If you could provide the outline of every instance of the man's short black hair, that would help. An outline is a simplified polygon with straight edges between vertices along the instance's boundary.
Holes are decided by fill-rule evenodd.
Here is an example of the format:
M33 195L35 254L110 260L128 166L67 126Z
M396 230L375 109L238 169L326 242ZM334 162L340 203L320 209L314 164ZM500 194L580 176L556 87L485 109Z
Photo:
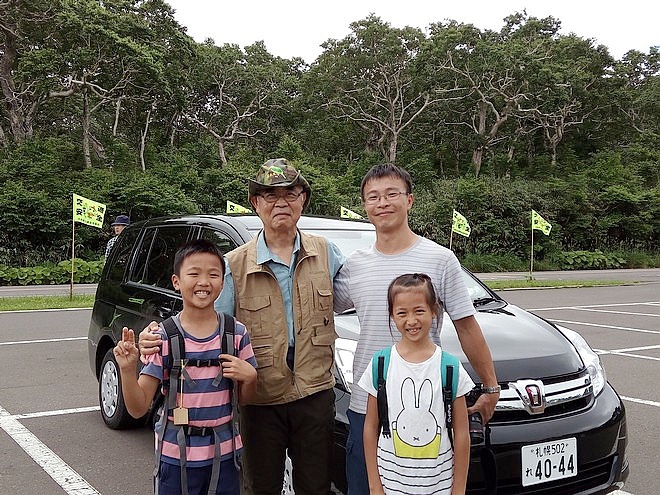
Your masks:
M224 276L224 260L222 251L217 245L210 241L203 239L195 239L186 243L177 250L174 260L174 274L178 276L180 275L180 268L186 258L192 255L200 253L208 253L217 256L220 262L223 276Z
M406 192L410 194L412 191L412 180L410 174L404 169L392 163L384 163L375 165L370 169L364 177L361 184L361 195L364 199L364 190L367 183L372 180L387 177L394 177L403 180L406 185Z

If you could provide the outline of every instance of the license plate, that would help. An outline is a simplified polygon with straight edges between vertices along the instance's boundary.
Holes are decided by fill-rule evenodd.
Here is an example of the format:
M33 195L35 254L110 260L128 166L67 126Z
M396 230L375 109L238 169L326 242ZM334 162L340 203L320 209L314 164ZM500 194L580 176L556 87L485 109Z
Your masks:
M577 476L577 447L575 438L567 438L559 440L523 446L521 450L522 466L522 485L527 486Z

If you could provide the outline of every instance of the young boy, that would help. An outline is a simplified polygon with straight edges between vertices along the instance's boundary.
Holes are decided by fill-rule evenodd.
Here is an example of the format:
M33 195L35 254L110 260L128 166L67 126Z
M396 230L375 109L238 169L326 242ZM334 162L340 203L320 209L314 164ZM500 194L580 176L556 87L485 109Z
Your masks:
M170 393L177 394L163 405L167 416L155 427L158 453L156 484L158 495L193 494L239 495L239 478L234 456L242 447L241 438L232 426L232 406L231 393L237 394L238 403L245 404L251 400L256 390L256 362L248 334L243 324L235 322L234 341L237 356L222 353L222 327L225 319L214 310L214 303L223 287L224 265L222 254L215 244L204 240L194 240L183 246L175 255L173 285L181 294L183 301L183 311L172 318L185 342L185 356L177 385ZM162 350L148 357L148 362L138 377L136 372L139 352L135 344L134 330L123 327L121 340L114 349L114 355L120 369L123 397L128 412L137 419L147 413L157 388L162 381L162 393L167 396L173 362L171 346L164 328L161 323ZM185 366L192 357L198 365Z

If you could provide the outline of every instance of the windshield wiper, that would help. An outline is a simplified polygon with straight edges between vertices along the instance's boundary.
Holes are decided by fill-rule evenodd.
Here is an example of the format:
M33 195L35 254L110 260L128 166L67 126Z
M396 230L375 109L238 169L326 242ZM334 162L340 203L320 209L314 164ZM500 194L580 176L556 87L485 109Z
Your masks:
M489 303L495 302L499 300L489 296L488 297L484 297L475 299L473 301L473 305L476 307L485 305Z

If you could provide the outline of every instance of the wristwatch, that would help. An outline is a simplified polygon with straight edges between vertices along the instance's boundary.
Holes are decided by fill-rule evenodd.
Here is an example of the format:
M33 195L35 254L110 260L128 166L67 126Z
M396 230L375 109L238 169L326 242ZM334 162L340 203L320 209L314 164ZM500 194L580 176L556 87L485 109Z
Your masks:
M490 387L482 386L481 389L482 392L488 394L493 394L500 393L501 389L501 385L497 385L497 386Z

